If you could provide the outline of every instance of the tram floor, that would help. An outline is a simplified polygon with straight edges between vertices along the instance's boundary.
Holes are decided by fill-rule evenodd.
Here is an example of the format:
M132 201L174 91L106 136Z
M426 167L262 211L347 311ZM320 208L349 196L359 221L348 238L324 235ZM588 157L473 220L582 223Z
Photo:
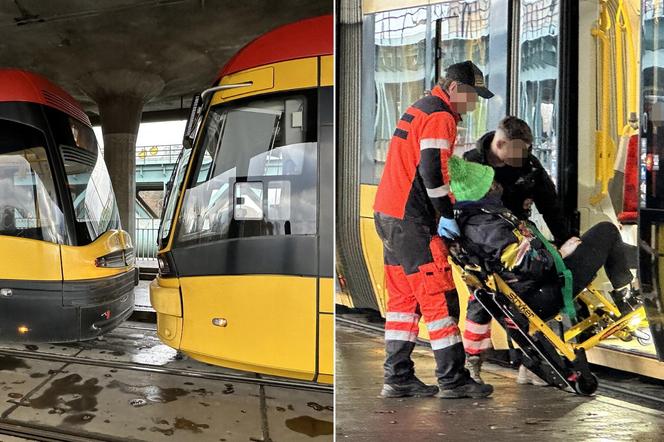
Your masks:
M100 340L64 345L0 345L0 441L24 440L2 434L3 425L24 425L76 435L84 440L207 441L284 441L307 440L319 435L319 440L332 440L333 395L328 392L292 388L278 385L284 379L262 378L255 374L220 368L186 358L178 358L176 351L160 343L153 323L126 322Z
M337 322L336 331L336 432L338 440L368 441L379 440L439 440L454 441L481 440L504 441L526 440L643 441L661 441L664 433L664 412L600 394L590 397L583 397L553 388L516 384L516 370L488 364L483 368L483 378L495 388L492 398L446 400L435 398L383 399L378 395L382 386L383 342L381 335ZM428 383L435 383L434 364L430 349L417 346L413 354L418 377Z

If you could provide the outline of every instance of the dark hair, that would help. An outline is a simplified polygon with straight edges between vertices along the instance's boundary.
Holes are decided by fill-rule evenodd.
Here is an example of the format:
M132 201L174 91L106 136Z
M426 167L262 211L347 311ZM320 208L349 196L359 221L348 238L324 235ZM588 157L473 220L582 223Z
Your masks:
M446 77L440 77L438 81L438 85L444 90L447 91L449 87L455 80L444 78Z
M512 140L518 139L523 141L530 145L533 141L533 136L529 125L523 120L513 116L507 116L500 121L498 125L498 129L502 130L509 139Z

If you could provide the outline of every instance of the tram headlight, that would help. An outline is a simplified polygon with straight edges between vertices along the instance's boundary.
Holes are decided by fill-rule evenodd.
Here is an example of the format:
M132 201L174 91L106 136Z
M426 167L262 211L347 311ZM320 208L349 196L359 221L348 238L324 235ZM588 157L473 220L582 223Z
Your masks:
M127 249L114 252L95 259L95 264L97 267L114 268L118 268L129 267L133 265L135 261L134 256L133 249Z
M173 274L173 266L170 265L169 260L166 254L161 254L157 256L157 257L160 275L165 276L172 276Z

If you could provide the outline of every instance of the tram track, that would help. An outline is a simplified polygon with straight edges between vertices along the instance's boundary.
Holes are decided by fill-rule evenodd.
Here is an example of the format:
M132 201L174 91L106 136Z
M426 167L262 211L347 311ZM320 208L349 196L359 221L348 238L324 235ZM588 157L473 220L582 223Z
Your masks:
M0 349L0 355L37 360L103 367L149 373L163 374L191 378L242 383L270 387L327 393L333 393L333 386L317 384L301 381L292 381L260 377L257 373L255 377L222 373L216 373L197 370L169 368L145 364L118 361L100 360L48 353L43 353L32 351L22 350Z
M600 377L600 383L598 388L598 392L606 396L613 397L620 396L632 398L640 402L646 401L652 408L660 409L664 408L664 398L622 387L615 382L606 380ZM356 320L340 317L338 314L335 319L337 323L340 323L349 327L382 335L385 332L383 327ZM423 346L429 346L428 342L417 338L417 344Z
M56 427L37 424L29 422L18 421L10 419L0 419L0 436L4 435L42 442L138 442L138 439L120 438L83 431L74 431Z

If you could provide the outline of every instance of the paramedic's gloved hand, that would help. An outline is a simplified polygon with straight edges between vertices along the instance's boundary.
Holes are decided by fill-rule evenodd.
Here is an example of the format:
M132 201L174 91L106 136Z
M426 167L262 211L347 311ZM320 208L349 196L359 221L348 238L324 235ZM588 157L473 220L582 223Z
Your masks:
M460 231L456 221L452 219L441 217L439 221L437 232L439 236L447 238L453 240L460 236Z

